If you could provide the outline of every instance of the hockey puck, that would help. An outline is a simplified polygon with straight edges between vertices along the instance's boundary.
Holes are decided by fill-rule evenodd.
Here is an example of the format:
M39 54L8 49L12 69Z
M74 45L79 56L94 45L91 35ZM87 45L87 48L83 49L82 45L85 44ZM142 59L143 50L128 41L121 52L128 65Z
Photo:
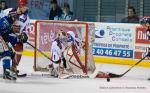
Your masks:
M107 78L107 82L110 82L110 78Z

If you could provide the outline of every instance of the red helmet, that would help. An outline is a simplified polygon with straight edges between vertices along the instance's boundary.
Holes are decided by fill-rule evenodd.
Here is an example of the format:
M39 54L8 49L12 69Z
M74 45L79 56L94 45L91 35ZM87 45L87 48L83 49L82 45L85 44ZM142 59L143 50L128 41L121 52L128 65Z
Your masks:
M19 7L23 6L27 6L27 0L18 0L18 5Z

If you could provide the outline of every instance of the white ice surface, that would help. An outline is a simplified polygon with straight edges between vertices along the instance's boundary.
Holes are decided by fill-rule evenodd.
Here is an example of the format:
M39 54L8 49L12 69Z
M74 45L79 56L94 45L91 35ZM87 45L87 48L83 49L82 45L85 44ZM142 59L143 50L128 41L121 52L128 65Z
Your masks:
M150 69L138 67L136 67L128 73L128 74L121 78L111 79L110 82L107 82L106 79L62 79L43 77L38 77L38 76L22 78L18 78L16 82L7 82L2 79L0 79L0 93L150 93L150 81L147 80L148 77L150 77ZM122 66L114 65L102 64L98 66L101 71L107 72L111 72L119 74L124 72L125 71L130 67L126 66ZM19 66L19 70L23 73L25 72L29 74L33 73L33 58L29 57L23 57ZM0 69L1 71L1 66Z

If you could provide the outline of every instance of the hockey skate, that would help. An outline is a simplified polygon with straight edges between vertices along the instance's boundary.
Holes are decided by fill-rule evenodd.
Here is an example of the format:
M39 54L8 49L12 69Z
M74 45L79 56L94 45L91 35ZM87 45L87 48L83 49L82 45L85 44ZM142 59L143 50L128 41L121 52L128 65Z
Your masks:
M48 68L51 76L60 78L61 77L65 75L68 75L69 74L65 69L64 67L59 65L60 64L56 64L54 63L53 65L49 65Z
M16 80L17 78L17 77L16 73L8 69L5 69L3 73L3 79L12 80Z
M58 77L57 71L54 67L53 64L49 64L51 65L48 65L48 69L51 76L56 77Z

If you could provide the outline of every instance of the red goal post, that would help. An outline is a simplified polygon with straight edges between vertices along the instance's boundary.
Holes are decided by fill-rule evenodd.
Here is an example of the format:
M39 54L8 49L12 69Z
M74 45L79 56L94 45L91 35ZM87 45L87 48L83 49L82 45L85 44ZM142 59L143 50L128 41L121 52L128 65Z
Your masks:
M92 42L91 38L94 39L94 24L90 23L83 22L79 22L61 21L50 21L40 20L35 22L35 48L39 49L40 50L48 56L51 57L50 52L51 45L52 41L56 38L56 35L57 31L62 30L66 32L69 31L73 31L75 33L76 37L85 42L85 48L83 49L82 50L83 53L79 52L76 52L78 56L78 58L75 57L75 56L71 58L73 59L71 60L76 61L80 60L83 66L80 65L79 62L74 62L71 64L69 63L68 65L74 65L74 67L76 67L86 73L88 72L88 65L91 60L89 60L89 57L94 61L92 57L94 56L90 54L92 47L91 49ZM47 65L48 65L50 60L46 58L43 56L38 51L34 50L34 70L37 71L47 71ZM72 51L71 50L67 50L69 51L68 53ZM67 56L67 60L70 61L69 59ZM69 55L73 55L74 54L69 54ZM68 56L67 54L66 55Z

